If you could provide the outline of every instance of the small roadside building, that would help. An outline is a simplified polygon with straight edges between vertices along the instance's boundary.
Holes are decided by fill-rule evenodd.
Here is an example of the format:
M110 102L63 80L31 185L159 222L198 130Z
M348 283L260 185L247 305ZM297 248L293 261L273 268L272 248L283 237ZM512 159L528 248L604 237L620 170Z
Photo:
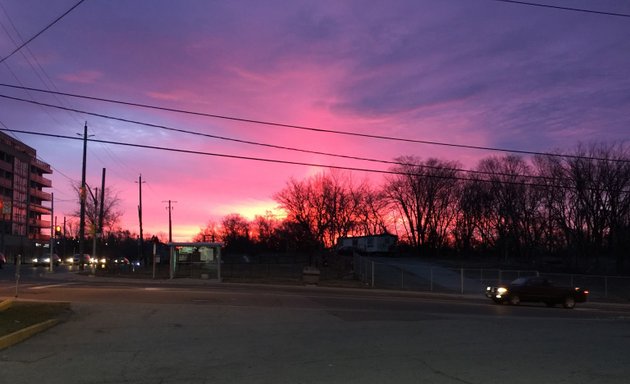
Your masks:
M206 279L213 280L221 282L221 253L222 243L210 242L172 242L167 244L170 249L169 266L169 277L172 279L178 277L184 277Z
M361 236L353 237L343 237L338 239L338 249L351 249L365 253L388 253L392 252L397 244L398 239L397 236L387 233L376 235Z

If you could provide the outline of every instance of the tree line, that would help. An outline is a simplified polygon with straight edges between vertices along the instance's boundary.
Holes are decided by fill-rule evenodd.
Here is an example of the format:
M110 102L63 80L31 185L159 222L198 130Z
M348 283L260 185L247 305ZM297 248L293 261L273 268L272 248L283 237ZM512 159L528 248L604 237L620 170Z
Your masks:
M411 156L398 157L387 176L377 183L367 179L357 180L352 172L329 170L302 180L291 179L273 197L286 216L279 218L268 212L249 220L237 213L225 216L218 222L211 222L196 235L194 241L220 241L225 243L227 252L314 252L334 248L340 237L374 235L389 233L397 235L402 249L422 257L456 256L460 258L475 258L540 266L545 262L556 262L565 267L589 272L614 270L627 273L630 244L630 153L627 144L580 144L573 150L529 157L513 155L491 156L481 159L472 169L466 170L457 162ZM116 228L121 212L117 209L119 197L107 188L104 215L104 239L108 244L127 243L132 247L134 235ZM98 216L95 202L88 198L86 221L88 237L93 235ZM67 227L69 236L78 231L76 222L70 221Z
M268 214L249 221L238 214L227 215L220 223L211 223L198 234L195 241L220 240L231 250L309 251L333 248L340 237L396 233L401 244L416 255L429 257L457 255L461 258L476 257L534 265L554 261L576 270L595 272L611 266L619 272L626 272L630 237L630 153L624 144L579 145L571 151L546 155L535 155L528 159L515 155L493 156L481 159L472 170L464 170L459 163L432 158L424 160L416 156L400 157L379 186L367 180L355 181L352 173L330 170L302 180L290 179L274 198L287 217L280 219Z

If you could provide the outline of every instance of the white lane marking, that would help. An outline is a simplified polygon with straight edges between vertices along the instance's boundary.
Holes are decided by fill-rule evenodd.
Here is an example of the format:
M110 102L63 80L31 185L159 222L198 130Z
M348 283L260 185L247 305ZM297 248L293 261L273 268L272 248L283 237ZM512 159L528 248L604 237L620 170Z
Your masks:
M62 283L58 284L52 284L48 285L38 286L29 287L28 289L35 290L43 289L52 288L62 287L77 284L75 283Z

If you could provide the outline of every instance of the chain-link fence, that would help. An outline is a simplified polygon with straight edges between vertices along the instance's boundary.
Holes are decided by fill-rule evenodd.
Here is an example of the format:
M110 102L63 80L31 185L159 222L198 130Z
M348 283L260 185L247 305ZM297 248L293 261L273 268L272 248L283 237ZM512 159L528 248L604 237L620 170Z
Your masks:
M450 268L438 266L423 262L401 262L393 260L388 263L371 258L354 255L355 277L367 285L376 288L463 294L482 294L487 286L502 283L508 283L519 277L530 276L545 276L560 286L578 286L590 290L590 298L622 300L626 301L630 300L630 277L604 276L542 273L534 270L511 270L468 268Z

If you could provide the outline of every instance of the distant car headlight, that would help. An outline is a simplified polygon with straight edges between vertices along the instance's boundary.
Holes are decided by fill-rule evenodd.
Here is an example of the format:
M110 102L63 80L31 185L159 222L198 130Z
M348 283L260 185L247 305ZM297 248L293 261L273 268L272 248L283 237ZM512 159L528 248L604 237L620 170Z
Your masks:
M38 259L36 258L34 258L30 261L33 263L37 263L38 261Z
M508 289L503 287L499 287L497 290L497 292L499 295L503 295L508 292Z
M43 259L43 262L46 263L50 263L50 258L47 258Z

